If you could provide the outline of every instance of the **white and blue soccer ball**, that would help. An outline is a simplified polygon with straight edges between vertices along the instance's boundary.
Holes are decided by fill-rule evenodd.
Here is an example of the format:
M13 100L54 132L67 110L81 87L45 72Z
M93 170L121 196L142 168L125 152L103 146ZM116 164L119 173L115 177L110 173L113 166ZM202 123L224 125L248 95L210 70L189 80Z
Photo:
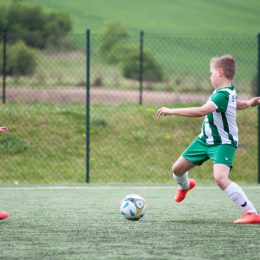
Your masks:
M129 220L137 220L142 219L146 212L146 201L140 196L136 194L129 194L131 195L127 195L124 199L122 199L120 207L120 211L122 215L122 216Z

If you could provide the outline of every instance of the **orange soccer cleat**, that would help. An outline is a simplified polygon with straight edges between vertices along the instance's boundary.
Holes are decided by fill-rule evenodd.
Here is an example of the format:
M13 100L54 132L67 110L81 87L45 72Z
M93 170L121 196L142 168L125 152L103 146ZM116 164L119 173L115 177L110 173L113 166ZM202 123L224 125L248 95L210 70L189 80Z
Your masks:
M1 220L5 219L9 217L9 214L6 212L0 212L0 220Z
M260 224L260 216L259 212L258 215L255 214L251 212L246 212L248 213L245 213L238 219L233 222L235 224Z
M186 190L181 190L178 186L177 191L177 192L175 196L175 200L176 202L180 202L184 200L186 196L187 192L196 186L196 184L195 180L191 179L189 179L189 188L185 189Z

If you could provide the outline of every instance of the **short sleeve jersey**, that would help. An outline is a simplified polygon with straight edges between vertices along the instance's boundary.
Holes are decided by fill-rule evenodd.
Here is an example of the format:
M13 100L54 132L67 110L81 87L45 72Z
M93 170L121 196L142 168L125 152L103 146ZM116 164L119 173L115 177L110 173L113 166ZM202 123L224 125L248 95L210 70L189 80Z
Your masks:
M234 86L228 86L218 89L214 90L211 96L207 102L211 102L216 108L217 110L205 116L203 121L200 135L198 137L204 142L210 145L229 144L238 147L238 128L236 122L236 106L237 98L236 91Z

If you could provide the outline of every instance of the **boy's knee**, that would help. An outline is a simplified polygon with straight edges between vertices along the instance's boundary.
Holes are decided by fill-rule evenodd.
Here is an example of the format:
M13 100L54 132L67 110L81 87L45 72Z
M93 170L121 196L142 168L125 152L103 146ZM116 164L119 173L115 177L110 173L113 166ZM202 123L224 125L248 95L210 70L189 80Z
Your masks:
M215 165L214 168L214 178L216 182L219 185L217 186L224 187L229 181L229 177L228 177L230 169L231 168L225 165L222 165L218 164L220 165Z
M172 167L172 173L173 173L178 176L182 175L182 173L179 168L180 167L178 167L174 164Z
M214 178L216 182L220 187L223 183L224 182L226 181L226 175L219 173L214 173Z
M175 167L175 165L173 165L172 168L172 172L175 173L176 172Z

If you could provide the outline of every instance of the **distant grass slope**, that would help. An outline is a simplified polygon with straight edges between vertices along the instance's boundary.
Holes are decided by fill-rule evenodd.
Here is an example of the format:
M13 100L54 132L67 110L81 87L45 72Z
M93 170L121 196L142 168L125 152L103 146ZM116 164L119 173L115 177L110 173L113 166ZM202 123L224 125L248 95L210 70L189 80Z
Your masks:
M143 30L147 33L165 34L169 35L178 32L189 34L193 32L208 33L248 33L255 34L259 31L260 15L259 17L260 4L260 0L251 0L250 2L241 0L217 0L213 1L199 0L187 0L183 1L179 0L175 1L169 0L134 0L130 1L110 0L88 0L90 1L80 0L75 1L67 0L59 1L47 0L43 1L39 0L23 0L23 4L33 4L38 3L42 5L46 11L54 11L61 10L70 12L74 26L73 33L84 33L88 27L95 33L100 33L106 21L120 21L124 23L131 32L137 32ZM5 3L11 1L7 0Z

